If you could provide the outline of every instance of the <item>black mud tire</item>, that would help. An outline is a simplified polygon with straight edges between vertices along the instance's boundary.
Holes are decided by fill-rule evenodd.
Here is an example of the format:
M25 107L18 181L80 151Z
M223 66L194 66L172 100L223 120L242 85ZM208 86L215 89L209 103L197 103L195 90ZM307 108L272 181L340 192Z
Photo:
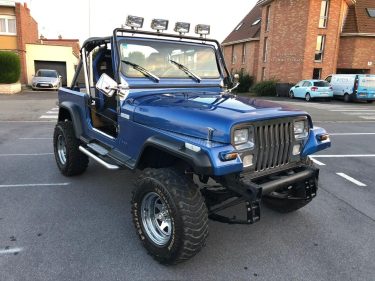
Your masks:
M343 98L344 100L344 102L349 103L350 101L350 97L348 93L345 93Z
M142 171L136 183L136 187L133 192L132 203L132 215L137 234L149 254L156 260L162 264L168 265L175 264L188 260L198 253L204 247L208 232L208 212L202 196L199 189L184 175L173 169L167 168L162 168L158 169L146 169ZM163 245L158 245L152 241L152 239L145 229L145 222L141 219L146 217L142 209L142 202L150 194L157 194L164 205L171 219L171 235Z
M63 122L58 122L55 127L53 141L55 159L58 167L62 174L66 176L73 176L82 174L86 170L88 166L89 160L88 156L79 151L79 147L81 143L79 139L76 138L72 122L70 121L65 121ZM65 143L65 162L59 154L59 145L58 143L61 138Z

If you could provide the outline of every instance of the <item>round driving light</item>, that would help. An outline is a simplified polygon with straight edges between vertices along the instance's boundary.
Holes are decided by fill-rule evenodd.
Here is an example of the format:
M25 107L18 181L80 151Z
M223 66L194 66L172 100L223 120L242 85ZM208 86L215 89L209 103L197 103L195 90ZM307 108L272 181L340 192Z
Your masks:
M253 155L251 154L249 155L244 156L242 162L243 160L243 167L248 167L252 165L253 165Z
M299 144L297 144L293 146L293 152L292 150L293 155L297 155L300 154L301 145Z

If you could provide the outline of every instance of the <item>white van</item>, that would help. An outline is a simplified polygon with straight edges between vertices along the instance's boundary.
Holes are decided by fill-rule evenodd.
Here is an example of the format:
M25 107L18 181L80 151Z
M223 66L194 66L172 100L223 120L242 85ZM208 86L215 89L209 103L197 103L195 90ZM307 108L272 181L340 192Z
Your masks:
M333 93L334 97L343 98L346 103L353 100L360 100L367 101L369 104L375 100L375 75L365 74L333 74L329 76L324 80L330 83L333 89Z

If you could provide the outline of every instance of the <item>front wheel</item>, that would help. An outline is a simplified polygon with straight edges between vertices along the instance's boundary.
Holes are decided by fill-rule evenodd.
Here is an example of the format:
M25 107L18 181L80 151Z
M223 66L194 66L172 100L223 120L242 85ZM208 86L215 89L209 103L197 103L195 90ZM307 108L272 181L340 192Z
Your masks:
M71 121L64 122L58 122L55 128L54 133L53 141L55 158L57 163L58 167L63 175L68 176L72 176L82 174L87 168L89 160L87 156L80 151L79 150L80 140L76 138L74 131L73 125Z
M292 91L290 91L289 96L289 98L293 99L294 97L294 92Z
M202 196L198 188L184 175L172 169L166 168L159 169L147 169L142 172L137 182L137 187L133 193L132 204L132 211L133 221L138 235L143 245L151 256L159 262L163 264L175 264L187 260L197 254L205 244L205 241L208 235L208 212Z

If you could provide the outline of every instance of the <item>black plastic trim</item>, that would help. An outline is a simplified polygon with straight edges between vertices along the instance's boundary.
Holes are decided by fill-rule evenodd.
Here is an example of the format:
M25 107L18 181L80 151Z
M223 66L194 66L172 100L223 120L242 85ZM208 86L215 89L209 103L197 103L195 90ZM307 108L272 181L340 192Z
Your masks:
M196 152L190 150L185 148L184 142L175 141L159 136L153 136L148 138L144 145L136 163L135 168L138 167L140 159L141 159L145 150L149 147L153 147L170 154L187 162L194 170L197 174L208 175L212 175L213 173L211 162L207 154L202 151Z
M69 113L70 114L74 129L76 137L79 138L82 136L83 132L83 128L81 122L82 119L81 116L79 107L72 102L68 101L65 101L59 104L60 109L61 108L66 109ZM60 110L58 120L60 121L64 121L60 115Z

